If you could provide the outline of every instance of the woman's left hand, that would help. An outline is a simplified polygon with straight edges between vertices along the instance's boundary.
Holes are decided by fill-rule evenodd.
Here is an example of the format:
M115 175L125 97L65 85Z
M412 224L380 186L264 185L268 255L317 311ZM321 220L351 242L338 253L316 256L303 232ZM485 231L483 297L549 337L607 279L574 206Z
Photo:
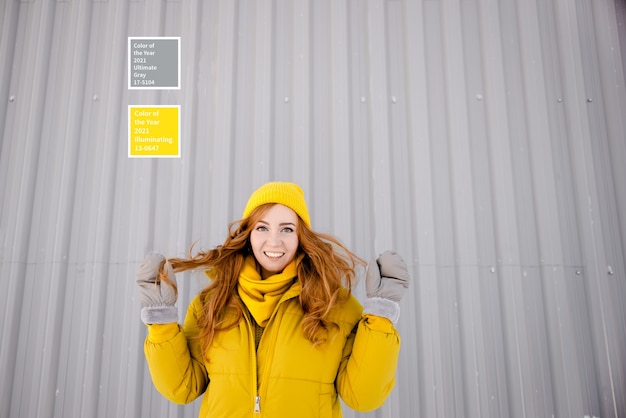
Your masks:
M394 251L386 251L378 257L376 261L371 262L368 267L366 279L366 291L368 297L379 297L391 300L395 302L399 302L408 289L409 283L409 274L405 263L401 256Z
M399 302L406 292L409 284L409 274L405 263L401 256L394 251L386 251L368 265L366 277L366 292L368 299L365 301L363 313L387 318L394 324L398 321L400 314L400 309Z

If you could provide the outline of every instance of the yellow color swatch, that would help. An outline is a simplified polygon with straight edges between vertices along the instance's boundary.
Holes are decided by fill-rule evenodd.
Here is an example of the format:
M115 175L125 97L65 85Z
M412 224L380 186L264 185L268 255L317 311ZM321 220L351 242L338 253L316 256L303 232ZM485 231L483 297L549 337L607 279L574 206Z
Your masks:
M129 157L154 157L158 158L169 157L180 157L179 137L180 131L179 126L180 106L159 106L145 107L129 106Z

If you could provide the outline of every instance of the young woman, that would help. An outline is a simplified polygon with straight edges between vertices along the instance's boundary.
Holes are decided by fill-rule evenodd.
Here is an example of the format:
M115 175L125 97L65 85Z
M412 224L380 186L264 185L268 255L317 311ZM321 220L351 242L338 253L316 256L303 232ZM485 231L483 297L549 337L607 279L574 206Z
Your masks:
M251 195L240 221L231 224L224 244L186 259L166 259L161 254L149 253L136 274L142 304L141 317L148 329L144 350L154 385L163 396L175 403L188 403L204 394L200 410L200 417L225 418L252 417L278 418L341 417L339 395L348 406L358 411L372 410L381 406L393 388L401 337L394 326L399 314L399 301L407 289L409 276L403 260L395 252L386 252L368 267L366 282L367 299L362 307L350 291L356 277L355 268L363 262L333 237L312 231L306 203L301 188L294 183L272 182L262 186ZM211 282L189 305L183 327L177 323L175 272L200 268L205 270Z

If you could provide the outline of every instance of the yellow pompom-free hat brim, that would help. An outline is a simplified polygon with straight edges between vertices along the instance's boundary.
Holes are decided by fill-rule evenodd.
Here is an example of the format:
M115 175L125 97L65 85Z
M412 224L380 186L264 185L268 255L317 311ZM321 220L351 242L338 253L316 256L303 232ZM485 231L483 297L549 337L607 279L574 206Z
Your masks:
M299 185L289 182L270 182L261 186L250 196L243 213L243 218L247 218L251 214L253 210L262 205L272 203L281 204L293 210L309 228L311 227L309 214L303 191Z

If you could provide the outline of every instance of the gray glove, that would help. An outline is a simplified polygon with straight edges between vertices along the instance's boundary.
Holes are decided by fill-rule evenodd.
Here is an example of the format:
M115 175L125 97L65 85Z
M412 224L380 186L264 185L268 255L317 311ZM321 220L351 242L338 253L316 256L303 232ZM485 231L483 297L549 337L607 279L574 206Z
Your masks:
M394 251L387 251L380 255L377 260L370 263L367 270L366 283L366 292L368 297L379 297L391 300L395 302L399 302L408 289L409 279L408 271L404 260Z
M141 316L141 320L146 324L164 324L178 322L178 311L175 305L177 298L176 289L171 285L159 279L159 272L161 265L165 264L168 278L176 285L176 278L172 266L166 262L166 258L162 254L156 253L150 253L145 256L136 274L136 280L139 287L140 300L142 305Z
M400 311L399 302L408 289L409 281L409 274L404 260L394 251L386 251L368 265L366 277L366 293L368 298L364 304L364 313L388 318L395 324L399 318Z

